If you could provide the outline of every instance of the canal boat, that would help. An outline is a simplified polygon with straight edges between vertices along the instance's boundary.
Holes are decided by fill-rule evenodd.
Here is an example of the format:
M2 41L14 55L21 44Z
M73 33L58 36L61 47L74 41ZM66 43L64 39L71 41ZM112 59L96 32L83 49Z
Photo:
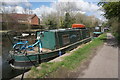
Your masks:
M68 51L73 49L80 45L81 44L85 43L90 41L91 39L89 31L85 26L86 25L78 24L74 24L73 23L72 28L66 29L58 29L52 30L40 31L36 31L36 42L30 45L29 42L30 41L20 41L20 40L14 44L12 49L10 51L10 56L9 54L10 58L9 63L13 68L18 69L29 69L33 66L38 66L40 63L51 60L52 59L60 56Z
M93 34L93 38L95 38L102 34L103 33L101 27L102 26L98 26L96 27L95 28Z

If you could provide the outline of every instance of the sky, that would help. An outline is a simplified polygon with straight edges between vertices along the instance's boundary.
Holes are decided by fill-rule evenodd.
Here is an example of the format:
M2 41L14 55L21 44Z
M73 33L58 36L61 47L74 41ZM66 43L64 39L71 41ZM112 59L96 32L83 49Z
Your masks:
M56 6L59 6L57 5L62 4L68 2L68 1L74 4L74 6L75 4L78 10L74 12L79 12L88 16L94 16L99 19L103 21L106 20L102 15L103 13L104 15L104 12L100 10L98 10L102 7L97 5L97 3L101 0L13 0L15 1L11 0L3 0L3 2L4 2L9 5L4 8L4 9L8 10L12 10L12 6L15 5L17 6L15 7L17 12L18 13L22 13L24 9L22 8L26 7L30 7L31 8L33 13L37 15L39 16L37 17L41 17L42 14L46 13L50 14L51 12L55 12L57 11Z

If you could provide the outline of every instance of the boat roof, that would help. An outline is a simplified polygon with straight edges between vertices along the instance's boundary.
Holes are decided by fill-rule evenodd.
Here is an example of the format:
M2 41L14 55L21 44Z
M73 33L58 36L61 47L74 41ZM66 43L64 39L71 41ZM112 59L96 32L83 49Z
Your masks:
M92 32L96 34L101 34L103 32Z
M48 30L50 32L58 32L69 31L78 30L80 29L74 29L70 28L72 29L60 29Z

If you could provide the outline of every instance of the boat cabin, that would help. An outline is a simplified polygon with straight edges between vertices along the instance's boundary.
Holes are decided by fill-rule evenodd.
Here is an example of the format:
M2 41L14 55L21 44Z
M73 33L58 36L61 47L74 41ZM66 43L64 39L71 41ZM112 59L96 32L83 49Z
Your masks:
M74 43L81 40L86 38L90 36L88 31L89 30L85 28L83 29L61 29L51 30L40 32L35 33L37 34L37 38L39 35L41 40L42 46L44 48L46 48L52 50L58 49L63 47ZM40 35L41 34L43 35Z

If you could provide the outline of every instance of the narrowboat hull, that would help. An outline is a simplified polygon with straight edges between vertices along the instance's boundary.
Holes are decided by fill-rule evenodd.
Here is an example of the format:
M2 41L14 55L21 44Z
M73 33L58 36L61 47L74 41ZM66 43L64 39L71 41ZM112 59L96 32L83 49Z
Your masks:
M102 34L102 32L93 32L93 38L95 38Z
M44 53L37 53L23 54L16 54L10 53L10 56L12 60L12 62L10 62L11 67L15 68L16 69L29 69L33 66L37 66L41 63L47 61L48 61L63 54L67 51L71 50L75 48L81 44L86 43L90 41L91 41L91 37L84 39L76 42L72 44L66 46L59 49L54 50L50 52Z

